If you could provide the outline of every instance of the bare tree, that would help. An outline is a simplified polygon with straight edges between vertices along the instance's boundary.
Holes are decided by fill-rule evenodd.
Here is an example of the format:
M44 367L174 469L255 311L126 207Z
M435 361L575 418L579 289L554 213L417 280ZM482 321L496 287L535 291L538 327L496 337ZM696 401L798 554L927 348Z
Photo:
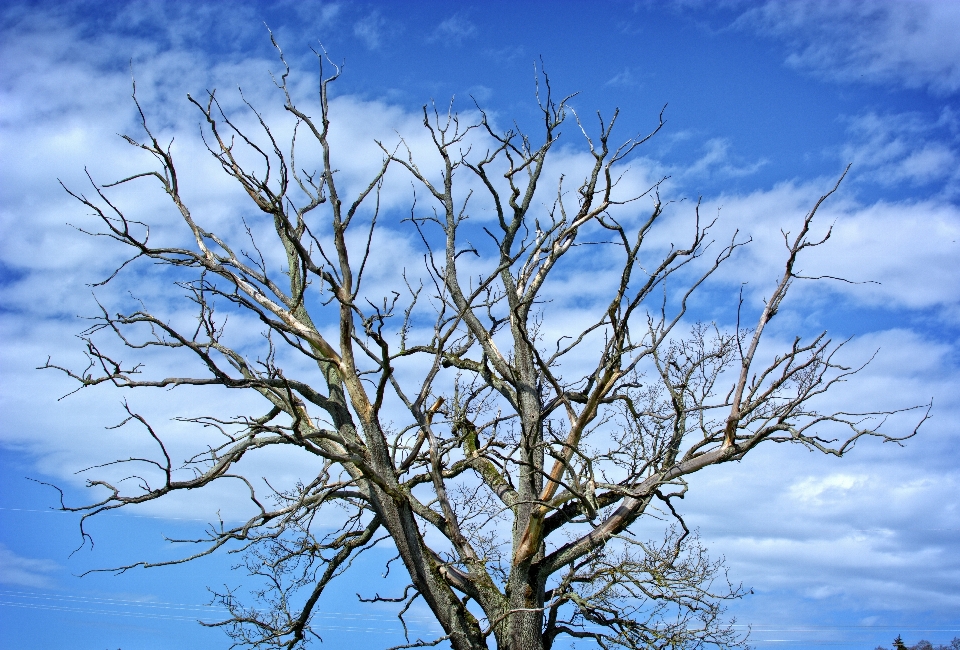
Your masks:
M644 193L651 211L618 191L624 161L652 134L613 144L615 114L592 134L541 75L537 95L542 120L537 139L513 129L502 133L479 107L468 125L455 113L424 106L423 121L439 163L428 168L403 141L383 149L378 169L356 196L345 197L331 146L330 88L341 72L321 54L318 117L295 105L288 87L289 68L280 51L283 73L275 79L294 129L285 146L251 105L260 133L245 133L212 92L203 100L189 99L200 112L208 151L273 225L274 244L248 239L251 254L200 225L183 199L172 148L156 140L141 109L145 139L124 138L154 157L158 167L101 187L92 181L95 197L66 190L102 220L97 232L132 250L131 260L172 267L196 314L196 325L185 329L141 306L127 313L102 312L83 335L90 366L81 372L54 365L85 387L108 382L120 388L215 386L246 391L252 415L237 417L206 415L186 420L219 430L223 441L178 464L167 451L163 435L130 407L128 421L142 425L160 448L158 458L125 460L148 467L132 492L103 479L88 484L107 493L93 504L63 509L93 515L230 480L247 490L257 513L241 524L211 526L200 550L179 563L222 549L244 550L248 571L264 581L254 608L227 591L217 595L233 615L221 624L239 645L295 648L312 637L311 619L326 586L376 543L393 547L410 580L402 594L367 598L403 604L400 619L417 597L425 601L445 633L438 639L409 639L406 648L448 642L458 650L490 647L523 650L549 648L563 635L626 648L737 647L745 642L724 617L724 602L742 594L691 533L675 506L687 491L687 477L707 467L741 459L763 441L789 442L841 456L863 435L895 441L876 426L890 413L817 412L814 400L858 371L837 361L838 346L823 333L761 361L760 340L798 276L797 257L828 239L811 235L811 223L834 187L817 200L795 233L784 233L784 269L756 316L740 296L738 313L754 325L727 330L712 323L687 323L687 300L746 240L711 247L711 227L692 205L689 240L662 250L647 243L664 211L657 183ZM380 213L380 192L388 170L409 176L419 197L405 218L424 246L423 269L407 269L397 287L361 287ZM551 341L550 279L570 276L599 249L620 261L616 279L592 321ZM189 247L155 246L147 229L111 202L107 187L146 181L160 183L192 237ZM277 445L313 456L321 469L291 489L267 490L236 468L240 460ZM563 124L572 122L585 139L593 165L574 190L540 185ZM144 366L118 361L103 336L133 351L161 350L199 360L198 374L152 379ZM261 348L229 344L223 314L254 315L265 331ZM662 521L663 537L651 542L630 531L653 516ZM277 361L295 353L315 369L303 375ZM477 226L466 223L475 205L485 205L494 217ZM318 150L317 171L309 173L297 151ZM831 427L847 429L839 442L822 437Z

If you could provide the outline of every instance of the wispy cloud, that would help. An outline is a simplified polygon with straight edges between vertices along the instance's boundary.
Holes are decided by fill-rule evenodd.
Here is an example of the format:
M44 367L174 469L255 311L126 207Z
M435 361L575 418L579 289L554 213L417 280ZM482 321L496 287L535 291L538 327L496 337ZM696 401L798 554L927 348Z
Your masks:
M460 45L466 40L475 36L477 32L477 27L463 14L457 13L441 22L434 31L429 40L432 41L450 45Z
M327 2L323 0L282 0L278 4L286 9L290 9L305 23L312 26L326 26L331 24L343 14L343 5L337 2Z
M50 575L59 567L55 562L44 559L32 559L18 555L2 544L0 544L0 584L15 585L24 587L41 588L47 588L53 586L53 581Z
M371 50L379 48L382 40L387 22L380 12L375 10L355 23L353 29L354 35L358 38Z
M947 197L955 196L960 190L960 131L956 114L950 108L944 108L937 119L929 119L917 113L887 114L869 112L848 119L849 141L842 147L841 154L844 160L855 164L859 178L885 185L907 184L917 186L940 185Z
M750 162L738 161L731 151L731 144L729 140L724 138L712 138L703 145L703 155L692 164L679 170L684 177L700 177L707 175L722 177L739 177L748 176L755 173L765 165L767 161L761 160Z
M786 40L790 47L787 64L836 80L894 84L914 88L926 88L937 94L953 94L960 90L960 3L934 0L919 0L911 2L859 2L851 0L819 0L807 2L772 0L743 14L737 22L739 26Z
M482 85L477 85L468 89L468 95L478 102L486 102L495 94L492 88Z
M636 86L638 83L635 78L634 74L630 68L625 68L604 83L605 86L622 86L629 87Z
M507 64L514 63L523 59L526 57L526 49L521 45L511 45L505 47L494 49L486 49L482 52L484 56L493 60L500 64Z

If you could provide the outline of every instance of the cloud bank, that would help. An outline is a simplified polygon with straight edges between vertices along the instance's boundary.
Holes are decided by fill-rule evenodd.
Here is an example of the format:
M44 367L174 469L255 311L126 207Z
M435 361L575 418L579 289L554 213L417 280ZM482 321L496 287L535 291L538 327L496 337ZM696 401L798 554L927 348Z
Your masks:
M956 35L960 30L960 4L935 0L922 0L907 2L859 2L852 0L795 2L776 0L746 11L737 21L739 25L770 37L786 39L790 50L786 60L789 65L841 82L859 81L900 85L910 88L924 88L937 95L951 95L960 90L960 40Z

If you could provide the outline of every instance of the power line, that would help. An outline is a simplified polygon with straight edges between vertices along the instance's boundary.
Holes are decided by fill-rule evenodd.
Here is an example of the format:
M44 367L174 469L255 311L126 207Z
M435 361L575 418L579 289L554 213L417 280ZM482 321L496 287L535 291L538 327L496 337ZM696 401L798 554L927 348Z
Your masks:
M130 607L175 610L197 610L203 613L229 615L229 609L215 605L203 605L163 602L148 602L136 600L108 598L57 593L45 594L18 591L0 590L0 599L23 599L53 601L81 605L100 605L99 613L121 612L124 607ZM313 618L329 618L388 622L398 620L396 615L382 615L367 613L317 611ZM9 602L9 600L0 600L0 605L47 609L57 609L67 611L89 611L57 605ZM435 622L432 617L405 615L404 620L411 621ZM144 613L150 616L196 620L195 617ZM137 612L129 612L125 615L135 615ZM114 610L103 608L113 606ZM262 609L256 611L268 611Z
M101 513L97 516L115 516L147 518L166 520L209 522L212 518L178 517L163 515L135 514L125 510L124 512ZM913 527L896 529L888 527L884 528L853 528L848 530L856 532L881 532L918 531L929 532L934 531L945 532L960 532L960 528L919 528ZM0 511L67 514L80 514L54 508L46 509L35 509L0 507ZM224 522L232 521L241 522L246 520L239 518L223 518Z
M76 613L154 619L171 620L178 620L188 622L195 622L199 619L194 617L146 613L142 612L130 612L64 607L53 605L42 605L23 603L13 603L0 600L0 606L8 606L39 610L43 610ZM369 633L374 632L386 633L395 632L399 633L399 630L386 629L382 627L363 627L332 625L323 625L319 631L332 630ZM427 630L408 626L410 632L421 633L439 633L439 630Z
M18 591L0 590L0 606L17 607L31 609L172 620L195 621L202 615L228 615L229 611L222 606L163 602L149 602L134 600L67 594L42 594ZM732 627L745 629L750 628L755 633L763 634L804 633L821 633L833 631L887 631L937 633L960 633L960 627L931 627L904 625L820 625L782 626L770 624L739 624ZM397 620L396 615L348 612L322 611L314 613L314 619L331 619L353 621L393 622ZM812 643L818 645L849 645L845 643L814 639L755 639L751 643ZM152 611L143 611L144 608L158 610L189 611L193 610L198 612L196 616L182 615ZM409 622L435 623L432 618L412 615L404 618ZM16 598L58 602L62 604L18 602L7 600ZM363 628L323 625L323 629L335 629L363 631ZM67 606L72 605L100 605L98 609ZM141 611L126 611L122 608L141 608Z

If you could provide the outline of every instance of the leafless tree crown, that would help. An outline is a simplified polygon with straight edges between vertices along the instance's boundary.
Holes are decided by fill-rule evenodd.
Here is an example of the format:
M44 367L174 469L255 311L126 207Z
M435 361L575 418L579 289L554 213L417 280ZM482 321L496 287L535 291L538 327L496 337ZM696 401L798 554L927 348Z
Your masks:
M564 99L556 100L545 75L538 84L539 133L501 132L480 108L468 125L455 113L424 106L423 123L434 151L426 162L401 138L397 146L381 144L382 161L360 191L347 197L331 144L330 88L341 72L320 54L319 106L297 107L288 88L289 69L281 51L282 73L275 80L294 128L288 142L250 104L260 132L244 131L213 93L196 100L207 150L271 223L273 241L232 241L204 228L183 199L173 151L155 138L141 109L144 139L124 138L153 157L156 167L107 185L93 184L93 198L67 190L99 218L100 234L130 249L130 261L170 267L197 317L188 329L141 306L123 314L102 311L83 336L90 364L83 372L53 365L85 387L107 382L122 388L216 386L246 391L252 415L184 418L222 433L221 442L180 463L170 456L163 434L130 407L128 421L143 427L160 448L157 458L123 461L149 467L133 491L105 480L89 481L107 495L91 505L63 508L91 515L227 480L248 493L256 513L240 524L211 527L192 559L223 548L244 552L246 567L263 581L256 607L246 605L231 591L217 595L233 616L220 623L239 646L295 648L323 631L312 619L325 587L375 544L393 548L410 581L403 594L366 598L402 603L401 617L418 597L427 604L445 633L438 639L408 638L407 648L448 642L454 648L546 649L563 635L626 648L736 647L744 643L723 615L725 601L741 595L688 529L676 508L691 473L741 458L764 441L791 442L839 456L864 435L892 439L877 429L885 413L817 412L813 400L858 371L837 362L838 346L825 335L795 341L774 357L760 359L760 340L796 278L797 257L828 239L810 234L816 211L836 187L817 200L795 233L784 233L784 268L758 315L733 296L750 327L688 322L687 300L745 241L711 246L711 227L692 205L688 240L666 249L649 243L664 211L657 184L638 197L619 191L625 159L657 131L616 144L612 137L617 114L594 129L582 123ZM407 268L391 287L363 284L382 227L380 197L387 172L409 176L417 199L402 223L423 247L422 268ZM160 184L192 238L184 247L154 245L145 226L129 217L108 197L108 188L133 182ZM594 282L587 270L600 255L619 264L601 308L572 328L551 321L552 282ZM319 470L291 488L268 490L236 468L240 460L277 445L313 457ZM564 124L583 136L592 164L582 179L541 182ZM118 358L116 343L129 352L158 350L193 357L197 374L162 378ZM256 317L264 333L262 345L232 345L225 333L230 313ZM630 533L636 522L659 516L664 534L654 542ZM837 443L818 431L838 426L849 430ZM317 172L308 172L302 159L313 147ZM482 205L488 217L467 221Z

